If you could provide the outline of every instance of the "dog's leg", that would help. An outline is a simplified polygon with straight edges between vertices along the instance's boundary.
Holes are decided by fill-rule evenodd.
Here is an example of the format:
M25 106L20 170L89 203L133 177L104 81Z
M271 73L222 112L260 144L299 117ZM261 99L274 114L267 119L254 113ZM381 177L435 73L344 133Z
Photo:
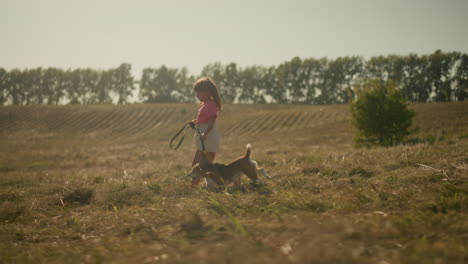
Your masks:
M241 179L242 178L238 177L234 179L233 182L234 186L236 187L240 187L241 185Z
M271 178L266 172L264 169L265 168L260 168L259 169L258 164L257 162L253 160L249 160L249 161L254 167L257 173L261 173L265 178L271 179Z
M209 172L205 173L205 175L208 179L209 178L214 181L217 185L222 186L224 185L224 180L218 175L212 172Z
M257 172L256 168L253 166L247 166L247 167L243 169L243 173L253 182L255 183L259 183L262 182L258 179Z
M257 169L257 173L261 173L265 178L270 179L272 178L266 173L267 172L263 169L265 168L259 168L261 169Z

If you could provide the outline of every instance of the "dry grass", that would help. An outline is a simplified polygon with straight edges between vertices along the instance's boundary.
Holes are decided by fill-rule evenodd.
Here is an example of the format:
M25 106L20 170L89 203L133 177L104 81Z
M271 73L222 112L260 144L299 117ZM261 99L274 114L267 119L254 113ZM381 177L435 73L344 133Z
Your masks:
M186 176L193 153L191 136L177 152L168 149L168 140L184 122L195 116L194 105L63 106L0 107L0 263L89 263L104 262L127 263L444 263L467 263L468 221L467 217L468 197L468 103L414 105L417 114L415 124L420 129L408 144L389 148L357 149L353 147L347 106L231 105L227 105L220 118L219 126L223 136L222 149L217 158L218 162L226 162L244 153L246 143L253 143L253 157L273 178L260 186L244 181L241 188L229 188L224 192L212 192L202 189L192 189Z

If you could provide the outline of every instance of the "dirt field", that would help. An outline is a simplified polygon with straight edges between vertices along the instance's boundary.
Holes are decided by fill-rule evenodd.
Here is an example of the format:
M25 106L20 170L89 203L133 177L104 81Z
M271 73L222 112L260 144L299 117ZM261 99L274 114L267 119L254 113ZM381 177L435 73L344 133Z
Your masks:
M354 148L348 106L262 105L226 105L217 122L224 141L216 160L225 163L245 153L245 144L253 144L252 157L273 177L262 186L251 185L245 177L241 188L229 188L223 192L211 192L202 188L192 189L187 175L194 152L193 133L189 133L178 151L169 150L169 140L186 121L195 118L196 105L52 106L0 107L0 263L309 263L467 263L468 257L468 103L412 104L417 113L414 122L419 131L404 145L388 148Z

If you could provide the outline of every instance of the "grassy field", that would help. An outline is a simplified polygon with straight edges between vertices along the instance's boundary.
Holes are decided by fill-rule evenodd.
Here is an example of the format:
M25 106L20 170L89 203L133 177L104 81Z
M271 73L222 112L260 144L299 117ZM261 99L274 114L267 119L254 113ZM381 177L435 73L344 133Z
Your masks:
M229 188L224 192L210 192L202 188L193 189L187 176L194 150L192 132L178 151L169 150L169 140L185 122L195 117L196 105L57 106L0 107L0 263L336 263L468 263L468 103L411 105L416 111L414 124L419 130L405 145L388 148L354 148L348 106L241 105L226 105L217 122L224 140L216 161L227 162L245 153L245 144L253 144L252 157L273 177L262 186L252 186L245 178L241 188Z

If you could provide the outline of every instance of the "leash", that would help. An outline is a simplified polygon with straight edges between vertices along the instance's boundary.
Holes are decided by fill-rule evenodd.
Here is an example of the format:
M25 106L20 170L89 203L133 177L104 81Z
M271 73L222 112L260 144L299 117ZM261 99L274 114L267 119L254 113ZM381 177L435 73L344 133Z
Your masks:
M181 138L178 144L174 147L173 148L173 143L176 138L188 127L189 127L196 131L200 137L200 140L202 145L202 149L203 153L205 151L205 147L203 137L197 125L193 122L190 121L186 123L179 132L177 132L175 136L170 140L170 147L172 150L176 150L179 148L183 141L187 132L186 130L184 134Z

